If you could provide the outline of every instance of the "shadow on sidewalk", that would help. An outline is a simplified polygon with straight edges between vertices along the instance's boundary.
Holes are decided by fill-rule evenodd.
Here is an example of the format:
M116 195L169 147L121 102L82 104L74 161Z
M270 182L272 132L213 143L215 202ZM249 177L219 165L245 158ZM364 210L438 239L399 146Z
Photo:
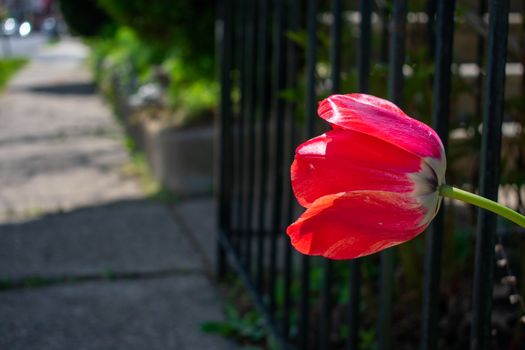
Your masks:
M201 261L184 228L175 220L164 204L147 200L123 200L110 203L77 209L70 212L52 214L28 221L0 225L0 279L2 283L0 290L0 349L118 349L231 349L236 347L222 338L201 333L200 327L203 322L221 319L220 305L212 285L205 275Z
M30 221L0 225L0 280L20 280L37 276L53 278L62 277L77 277L117 273L142 273L173 270L199 272L202 268L201 263L185 233L175 221L164 205L147 200L124 200L116 202L74 210L70 212L51 214Z
M59 84L39 85L29 86L22 89L24 91L28 91L34 93L50 94L65 95L94 95L96 92L96 85L92 82L80 82L78 83L67 83Z

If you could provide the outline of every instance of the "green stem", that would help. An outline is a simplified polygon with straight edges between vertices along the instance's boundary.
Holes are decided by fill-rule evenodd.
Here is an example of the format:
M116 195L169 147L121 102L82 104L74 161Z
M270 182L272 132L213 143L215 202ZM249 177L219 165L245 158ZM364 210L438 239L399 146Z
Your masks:
M474 205L493 212L504 217L522 227L525 228L525 217L517 212L498 203L478 195L447 185L441 185L439 188L439 193L441 196L460 200Z

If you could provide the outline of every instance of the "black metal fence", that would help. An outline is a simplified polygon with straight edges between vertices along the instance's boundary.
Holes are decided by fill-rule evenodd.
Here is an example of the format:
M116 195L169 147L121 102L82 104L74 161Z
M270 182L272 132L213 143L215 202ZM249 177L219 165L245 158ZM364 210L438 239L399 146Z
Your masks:
M223 276L231 268L240 276L280 347L306 349L359 349L363 342L363 319L367 313L362 298L362 265L368 260L379 264L377 288L378 294L374 324L375 346L380 349L397 349L392 333L392 313L394 298L395 248L384 251L380 256L344 262L301 256L291 249L285 229L299 214L290 186L289 169L296 145L324 128L317 123L316 108L320 92L341 92L343 82L356 71L353 88L360 92L371 92L371 67L377 62L387 63L387 98L403 107L403 90L408 6L406 0L348 2L337 0L319 2L315 0L220 0L218 8L217 33L221 90L219 123L218 214L220 231L219 244L219 275ZM509 0L481 1L474 8L481 18L488 11L489 22L484 34L477 34L477 64L486 63L484 69L478 72L477 84L484 87L475 94L483 116L483 128L479 188L482 195L495 199L498 193L508 27ZM426 31L422 32L429 62L434 67L431 77L431 122L447 148L448 144L455 7L455 0L430 0L425 3ZM490 349L492 342L491 314L496 226L495 216L481 210L478 216L471 306L470 349ZM438 349L440 336L438 331L443 237L445 229L446 209L442 208L425 236L421 317L417 337L422 349ZM317 70L327 68L322 84ZM335 293L347 303L335 302ZM312 288L314 277L321 287ZM318 66L321 55L326 65ZM353 20L354 26L350 28L348 17Z

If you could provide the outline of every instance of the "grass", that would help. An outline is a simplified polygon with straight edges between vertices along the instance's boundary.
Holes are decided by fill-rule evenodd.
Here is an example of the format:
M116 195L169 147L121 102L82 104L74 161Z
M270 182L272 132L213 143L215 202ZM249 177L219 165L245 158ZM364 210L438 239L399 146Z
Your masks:
M27 63L27 59L21 58L2 58L0 61L0 92L4 89L8 82L11 77L21 68Z

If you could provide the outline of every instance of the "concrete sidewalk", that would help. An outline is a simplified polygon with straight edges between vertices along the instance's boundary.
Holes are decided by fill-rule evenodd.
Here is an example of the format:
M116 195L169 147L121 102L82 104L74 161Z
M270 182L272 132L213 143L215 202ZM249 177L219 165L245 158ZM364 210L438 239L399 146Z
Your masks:
M0 100L0 349L146 349L235 349L234 345L219 337L202 333L199 326L205 321L222 319L220 303L207 274L212 267L214 247L213 202L208 199L182 203L175 206L176 215L164 205L145 199L135 180L124 175L121 168L130 160L122 145L122 135L109 110L96 94L84 61L87 49L76 41L66 40L45 49L18 74ZM199 226L192 225L191 218L199 218Z

